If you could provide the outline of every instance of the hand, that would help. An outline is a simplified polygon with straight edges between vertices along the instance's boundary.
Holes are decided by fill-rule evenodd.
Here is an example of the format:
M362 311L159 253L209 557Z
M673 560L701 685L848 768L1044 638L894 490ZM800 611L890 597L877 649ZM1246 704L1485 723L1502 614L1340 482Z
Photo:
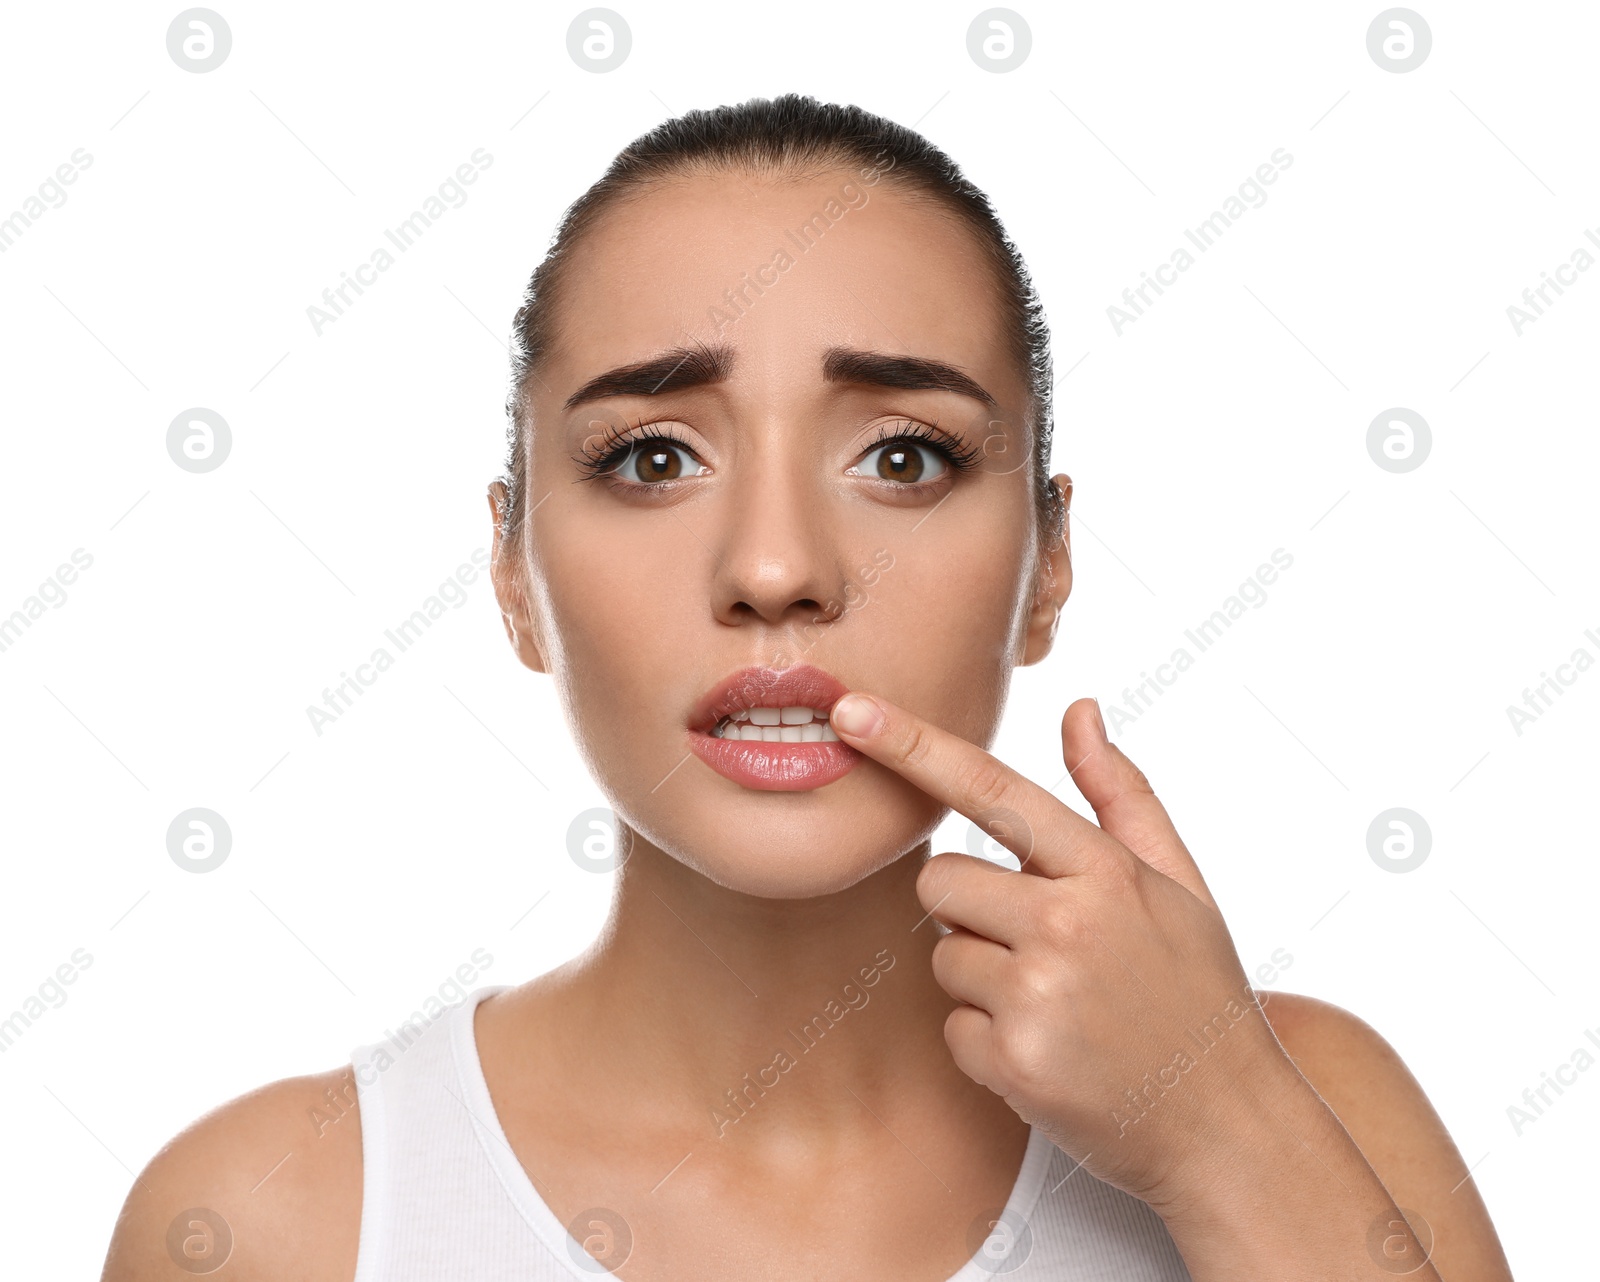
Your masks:
M951 930L933 948L934 977L960 1004L947 1018L944 1037L959 1068L992 1090L1093 1174L1155 1205L1177 1205L1249 1158L1250 1137L1284 1092L1309 1091L1258 1006L1220 912L1187 848L1140 770L1107 739L1097 703L1085 698L1068 707L1062 723L1063 761L1100 822L1096 825L979 747L875 696L868 696L880 717L852 721L842 699L830 719L840 738L975 822L1019 856L1020 873L959 853L936 854L920 871L916 890L925 910Z

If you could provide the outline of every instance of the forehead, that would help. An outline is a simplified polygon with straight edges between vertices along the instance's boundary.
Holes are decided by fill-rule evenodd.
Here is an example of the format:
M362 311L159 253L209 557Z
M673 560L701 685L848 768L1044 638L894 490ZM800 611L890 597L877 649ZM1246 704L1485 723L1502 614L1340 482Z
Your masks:
M549 368L553 387L562 396L592 374L692 340L729 344L736 350L733 384L757 392L821 378L821 355L832 346L888 351L945 361L968 373L1006 403L1022 393L1005 338L994 271L974 232L945 208L883 181L868 186L854 171L843 170L778 181L743 172L687 177L644 188L608 210L576 245L567 263Z

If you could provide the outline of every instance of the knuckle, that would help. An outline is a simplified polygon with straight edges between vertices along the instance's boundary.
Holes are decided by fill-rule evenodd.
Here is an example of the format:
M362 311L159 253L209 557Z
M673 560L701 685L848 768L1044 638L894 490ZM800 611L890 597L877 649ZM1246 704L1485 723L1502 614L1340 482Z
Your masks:
M913 721L901 728L899 742L899 754L903 763L910 765L916 765L924 762L932 750L932 740L922 725Z
M1017 962L1015 980L1019 996L1023 1005L1037 1007L1049 1006L1061 996L1060 972L1058 968L1030 958Z
M1012 1088L1022 1084L1039 1082L1044 1078L1048 1068L1048 1046L1037 1021L1030 1019L1003 1019L998 1021L995 1030L995 1058L1000 1071Z
M1069 949L1077 943L1082 932L1082 924L1078 911L1064 896L1052 895L1043 898L1034 910L1034 923L1036 931L1045 942L1061 949Z
M1119 748L1112 746L1111 759L1120 792L1154 796L1154 788L1145 772Z
M1010 794L1009 770L994 758L984 758L973 765L967 781L967 792L975 807L981 809L995 808Z

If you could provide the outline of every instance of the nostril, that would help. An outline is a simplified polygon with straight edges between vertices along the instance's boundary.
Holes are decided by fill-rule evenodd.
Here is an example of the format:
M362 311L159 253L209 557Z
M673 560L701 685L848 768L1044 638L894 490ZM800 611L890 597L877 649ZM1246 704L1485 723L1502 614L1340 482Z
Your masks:
M843 614L843 606L837 602L831 602L826 606L809 599L802 604L811 611L823 615L829 622L834 621Z

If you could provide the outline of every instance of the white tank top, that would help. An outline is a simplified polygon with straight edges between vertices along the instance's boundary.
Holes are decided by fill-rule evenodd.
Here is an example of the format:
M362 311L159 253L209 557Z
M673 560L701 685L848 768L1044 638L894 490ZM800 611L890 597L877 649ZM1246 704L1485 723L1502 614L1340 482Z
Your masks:
M482 987L426 1025L408 1023L386 1041L358 1047L352 1054L358 1089L363 1151L363 1196L355 1282L437 1282L445 1278L478 1282L592 1282L619 1267L626 1278L627 1227L602 1209L578 1215L576 1224L600 1258L586 1250L544 1202L509 1146L490 1099L477 1051L473 1018L477 1003L508 986ZM1190 1282L1190 1276L1161 1219L1143 1202L1089 1175L1034 1127L1010 1198L986 1240L947 1282L987 1282L997 1274L1026 1282Z

